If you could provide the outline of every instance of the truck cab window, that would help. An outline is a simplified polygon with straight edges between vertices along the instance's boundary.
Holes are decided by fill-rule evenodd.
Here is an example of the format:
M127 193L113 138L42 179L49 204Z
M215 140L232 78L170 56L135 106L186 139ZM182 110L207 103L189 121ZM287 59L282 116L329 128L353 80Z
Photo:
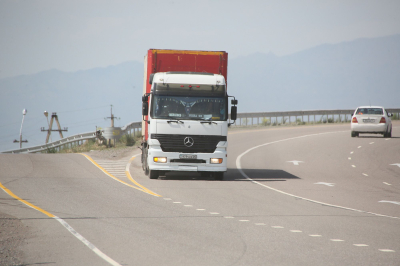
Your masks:
M169 119L172 117L189 120L202 120L225 121L227 120L227 97L195 97L173 96L153 95L152 104L151 117L159 119Z

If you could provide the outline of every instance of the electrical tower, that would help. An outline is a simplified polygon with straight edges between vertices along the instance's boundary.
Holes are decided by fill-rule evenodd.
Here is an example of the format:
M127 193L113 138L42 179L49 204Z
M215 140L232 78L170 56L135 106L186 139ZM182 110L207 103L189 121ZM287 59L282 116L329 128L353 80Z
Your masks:
M51 134L51 131L58 131L62 140L63 136L62 132L64 131L68 131L68 128L61 129L61 127L58 118L57 114L54 112L53 111L49 126L48 130L43 127L41 129L42 132L45 131L43 132L47 131L46 144L47 144ZM53 122L55 119L58 127L58 129L52 129Z

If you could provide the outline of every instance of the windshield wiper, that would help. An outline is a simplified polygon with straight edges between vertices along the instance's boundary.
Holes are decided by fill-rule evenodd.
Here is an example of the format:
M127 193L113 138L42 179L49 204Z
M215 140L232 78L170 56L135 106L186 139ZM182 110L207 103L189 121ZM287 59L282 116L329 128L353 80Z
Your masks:
M168 116L168 118L173 119L175 120L168 120L167 123L175 122L176 123L183 123L181 124L185 123L183 121L178 119L174 117Z

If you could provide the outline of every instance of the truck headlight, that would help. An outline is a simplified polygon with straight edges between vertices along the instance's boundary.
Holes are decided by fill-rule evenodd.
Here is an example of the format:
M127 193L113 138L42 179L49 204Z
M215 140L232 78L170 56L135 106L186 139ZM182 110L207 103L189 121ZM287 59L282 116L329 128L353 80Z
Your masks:
M221 158L211 158L210 161L211 164L221 164L223 161L223 159Z
M159 163L166 163L167 162L167 158L165 157L153 157L153 161Z

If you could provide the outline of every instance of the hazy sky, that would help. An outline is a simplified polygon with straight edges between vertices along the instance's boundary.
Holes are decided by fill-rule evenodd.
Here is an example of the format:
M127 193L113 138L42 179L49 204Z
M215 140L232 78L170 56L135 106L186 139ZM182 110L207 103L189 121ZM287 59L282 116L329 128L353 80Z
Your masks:
M400 0L381 0L377 1L363 0L335 0L331 1L305 0L242 1L174 0L155 1L151 0L132 1L91 0L67 1L45 0L0 0L0 78L33 73L54 68L65 71L72 71L112 65L131 60L142 61L147 49L152 48L175 49L223 50L228 52L231 59L256 52L267 53L271 52L279 56L289 54L325 43L337 43L364 37L373 37L400 34Z

